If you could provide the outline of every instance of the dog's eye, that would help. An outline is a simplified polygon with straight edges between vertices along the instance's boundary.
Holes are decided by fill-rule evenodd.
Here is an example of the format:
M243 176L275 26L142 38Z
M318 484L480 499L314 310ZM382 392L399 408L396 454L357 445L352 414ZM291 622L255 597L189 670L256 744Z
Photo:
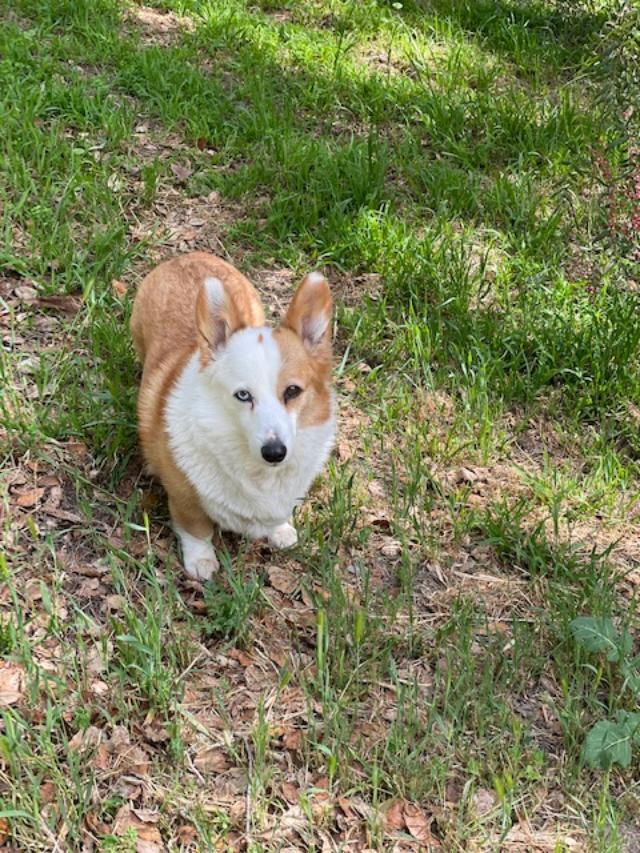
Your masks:
M303 389L296 385L290 385L285 389L283 397L285 403L287 403L291 400L296 398L301 394Z
M244 403L253 401L253 397L249 391L242 389L236 392L233 396L239 401Z

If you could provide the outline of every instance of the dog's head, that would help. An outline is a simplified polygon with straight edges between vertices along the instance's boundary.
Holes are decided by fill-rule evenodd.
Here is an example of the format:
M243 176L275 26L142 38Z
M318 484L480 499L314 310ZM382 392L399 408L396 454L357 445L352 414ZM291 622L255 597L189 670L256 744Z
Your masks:
M332 299L326 279L320 273L310 273L301 282L278 329L251 326L242 307L218 278L206 278L200 293L196 309L202 371L208 385L236 433L243 436L251 456L262 465L280 465L292 458L297 434L305 428L326 423L332 416L331 393L331 333Z

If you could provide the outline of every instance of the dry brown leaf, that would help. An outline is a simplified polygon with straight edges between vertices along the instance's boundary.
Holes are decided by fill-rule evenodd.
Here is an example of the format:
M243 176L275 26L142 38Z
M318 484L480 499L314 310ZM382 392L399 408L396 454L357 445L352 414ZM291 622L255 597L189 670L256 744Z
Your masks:
M284 748L292 751L296 751L300 748L302 737L302 732L299 730L295 730L288 733L283 736L282 741Z
M97 597L103 598L104 589L98 577L90 577L80 583L76 590L75 594L80 598L89 599Z
M300 797L300 792L298 787L292 783L284 782L282 785L282 793L285 800L290 803L293 804L298 802Z
M68 294L59 295L41 296L35 301L38 307L51 309L67 315L76 315L82 306L82 302L81 297Z
M89 811L85 814L84 822L88 830L95 835L105 835L110 833L111 829L109 825L104 822L99 820L95 812Z
M90 725L87 729L78 731L70 740L68 746L69 750L73 752L96 748L100 743L102 739L102 731L98 728Z
M383 556L389 558L393 558L399 556L402 552L402 544L398 540L392 539L387 539L380 549Z
M107 770L110 765L110 754L108 746L103 743L99 745L92 762L94 767L99 770Z
M230 764L224 751L217 747L210 747L199 752L194 759L194 766L202 773L221 773L229 769Z
M145 739L153 743L162 743L167 741L170 739L170 735L162 723L152 719L147 723L145 723L143 730Z
M276 566L271 566L268 570L268 575L271 586L280 592L287 595L292 593L297 589L299 582L297 575L290 571Z
M265 670L255 664L253 664L246 668L244 672L246 683L250 690L259 691L263 690L272 685L273 679L273 673Z
M61 481L57 477L49 475L38 478L38 482L40 486L49 487L58 487L61 485Z
M46 489L44 488L34 488L21 493L17 497L14 502L17 506L25 508L35 506L45 493Z
M288 834L286 837L290 837L289 833L292 831L297 832L303 830L308 826L308 819L299 805L292 805L281 817L279 823L281 830Z
M12 290L15 296L23 301L28 302L33 301L37 296L37 290L29 285L19 285Z
M109 693L110 689L109 685L105 682L100 680L96 680L91 683L90 687L90 691L94 696L98 697L102 697Z
M134 809L127 805L123 805L116 815L112 831L118 837L124 836L131 827L136 831L136 853L159 853L164 850L161 836L156 824L159 818L158 814L145 809Z
M404 807L404 801L395 799L386 806L384 814L384 831L390 833L404 830L405 826Z
M8 839L10 831L9 821L5 818L0 818L0 845L4 845L5 841Z
M113 279L111 284L113 292L117 299L122 299L126 295L128 287L121 281Z
M176 163L171 164L171 170L177 179L182 182L186 181L192 174L193 170L189 161L187 161L186 165L183 165Z
M87 446L84 442L78 441L70 441L66 443L65 447L68 452L69 453L77 458L77 459L82 460L87 457L89 452Z
M481 817L487 814L492 810L496 803L496 796L492 791L483 788L479 788L474 795L473 800L476 815Z
M528 822L522 821L511 828L504 839L505 849L530 853L553 853L561 845L563 849L572 850L582 849L582 845L578 840L561 829L541 830L534 829Z
M126 773L141 777L148 775L150 762L149 757L145 751L139 747L135 746L127 749L122 755L118 765L119 769Z
M244 667L248 667L253 663L253 659L243 651L239 649L231 649L228 653L228 657L229 657L237 661Z
M20 701L24 692L24 671L22 667L18 665L4 661L0 663L0 707L7 707Z
M188 847L196 843L198 836L196 828L190 824L184 824L176 829L176 837L179 844L185 847Z
M57 795L55 785L51 782L43 782L40 786L40 799L43 804L48 804L56 800Z
M430 830L430 820L426 814L418 807L407 803L404 807L404 817L407 829L413 838L414 838L421 844L427 845L429 849L440 846L438 841L435 839Z

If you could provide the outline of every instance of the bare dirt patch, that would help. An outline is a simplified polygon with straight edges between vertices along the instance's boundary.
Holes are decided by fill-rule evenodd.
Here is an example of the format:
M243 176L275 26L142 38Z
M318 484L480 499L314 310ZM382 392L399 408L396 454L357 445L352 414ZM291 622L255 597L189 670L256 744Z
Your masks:
M170 10L162 11L142 5L136 5L126 10L125 19L134 23L141 34L142 43L146 45L171 45L177 43L184 32L193 32L194 24L190 18L180 16Z

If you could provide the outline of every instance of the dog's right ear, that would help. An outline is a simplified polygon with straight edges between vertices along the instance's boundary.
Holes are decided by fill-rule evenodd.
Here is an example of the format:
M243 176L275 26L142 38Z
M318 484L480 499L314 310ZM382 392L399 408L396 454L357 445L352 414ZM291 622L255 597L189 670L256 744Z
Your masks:
M219 279L215 277L207 277L199 291L196 303L196 321L201 365L204 367L234 332L245 326L236 304Z

